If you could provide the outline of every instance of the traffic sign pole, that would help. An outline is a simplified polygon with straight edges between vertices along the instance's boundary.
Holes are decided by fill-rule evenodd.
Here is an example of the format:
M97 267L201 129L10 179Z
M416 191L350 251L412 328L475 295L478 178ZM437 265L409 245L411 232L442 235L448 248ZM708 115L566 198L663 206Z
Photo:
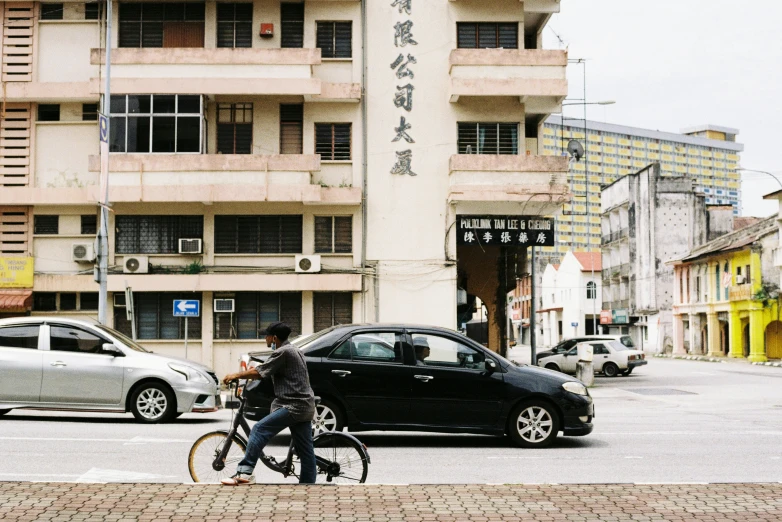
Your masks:
M185 355L186 360L188 357L188 318L186 315L185 320L185 328L184 337Z

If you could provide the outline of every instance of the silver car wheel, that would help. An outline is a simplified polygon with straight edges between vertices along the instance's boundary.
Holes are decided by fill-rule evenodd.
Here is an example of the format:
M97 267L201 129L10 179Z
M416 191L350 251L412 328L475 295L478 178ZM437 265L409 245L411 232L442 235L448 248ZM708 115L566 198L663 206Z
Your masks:
M162 390L155 388L149 388L142 391L138 396L136 400L136 409L144 418L151 421L159 419L166 411L168 403L166 396Z
M546 409L539 406L530 406L520 412L517 422L517 430L522 439L530 443L536 444L544 441L551 435L554 425L551 415Z
M333 431L337 428L337 415L332 409L327 406L321 404L316 406L316 413L312 421L313 437L322 433Z

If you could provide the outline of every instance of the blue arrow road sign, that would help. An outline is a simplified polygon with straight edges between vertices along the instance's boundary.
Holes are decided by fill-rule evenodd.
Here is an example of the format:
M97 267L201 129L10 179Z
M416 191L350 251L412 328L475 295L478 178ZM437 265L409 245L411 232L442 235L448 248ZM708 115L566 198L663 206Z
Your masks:
M200 317L200 301L196 300L173 300L173 317Z

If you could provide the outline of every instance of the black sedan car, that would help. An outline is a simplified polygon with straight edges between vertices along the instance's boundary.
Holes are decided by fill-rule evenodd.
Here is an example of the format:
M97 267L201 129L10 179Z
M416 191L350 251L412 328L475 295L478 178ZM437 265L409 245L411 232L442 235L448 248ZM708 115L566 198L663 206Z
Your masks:
M322 398L313 426L316 431L347 428L351 431L384 430L400 430L507 435L516 445L524 447L544 447L550 445L561 431L568 436L588 435L593 429L594 406L586 387L578 380L556 372L532 366L517 366L457 332L432 326L355 324L336 326L293 341L306 355L313 392ZM251 418L257 419L268 413L272 397L272 387L267 382L251 400ZM262 362L270 352L250 353L251 364Z

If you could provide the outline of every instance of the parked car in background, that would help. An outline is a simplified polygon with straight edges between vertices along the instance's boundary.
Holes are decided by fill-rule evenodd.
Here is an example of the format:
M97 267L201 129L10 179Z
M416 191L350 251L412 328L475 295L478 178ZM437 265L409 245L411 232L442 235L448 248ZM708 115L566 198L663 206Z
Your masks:
M590 434L594 412L592 400L585 386L574 378L531 366L517 366L456 331L431 326L354 324L337 326L292 341L306 356L310 379L314 392L322 398L313 425L315 432L347 429L351 431L395 430L508 435L516 445L524 447L544 447L550 445L559 433L576 436ZM253 400L252 418L257 419L268 413L274 395L268 382ZM249 366L264 361L271 352L250 353Z
M629 335L587 335L565 339L561 341L551 349L538 352L535 359L539 363L541 359L552 355L564 353L569 351L580 342L598 340L613 340L618 341L630 349L636 349L632 339Z
M585 344L593 347L593 365L595 373L602 373L610 378L621 374L626 376L631 374L634 368L647 364L645 356L641 351L629 348L617 340L594 340L578 343L566 352L560 352L539 360L538 365L548 369L570 374L575 374L578 360L578 347Z
M140 422L151 423L165 422L188 412L213 412L221 407L217 375L210 369L192 361L155 354L117 331L88 321L49 317L0 319L0 416L16 408L114 412L131 412Z

